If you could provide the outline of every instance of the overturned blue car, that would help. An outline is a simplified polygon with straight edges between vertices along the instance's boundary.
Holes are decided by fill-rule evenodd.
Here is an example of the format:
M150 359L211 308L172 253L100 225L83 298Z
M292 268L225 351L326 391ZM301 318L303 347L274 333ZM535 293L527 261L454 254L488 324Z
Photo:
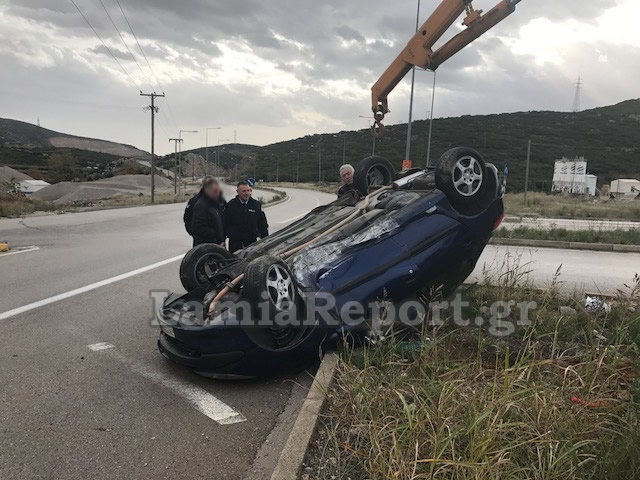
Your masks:
M494 231L504 217L503 190L496 167L485 163L480 154L471 148L455 148L444 154L436 167L396 174L388 161L380 157L370 157L357 163L354 178L355 189L330 204L315 209L297 222L233 255L217 245L201 245L186 253L179 273L187 294L169 296L157 312L161 330L158 347L165 357L199 374L216 378L262 377L304 368L340 342L345 336L369 338L382 305L395 305L402 321L418 323L425 319L419 308L436 295L445 298L453 293L471 273Z

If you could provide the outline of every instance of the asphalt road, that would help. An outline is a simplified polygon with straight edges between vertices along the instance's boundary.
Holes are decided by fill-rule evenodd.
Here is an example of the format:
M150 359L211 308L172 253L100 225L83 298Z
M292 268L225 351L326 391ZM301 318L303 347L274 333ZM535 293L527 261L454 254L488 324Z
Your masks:
M191 246L182 224L182 205L166 205L0 221L0 238L15 247L36 246L40 249L0 258L0 366L0 479L44 478L69 479L105 478L116 479L243 478L249 471L258 452L262 452L267 438L288 414L287 406L293 387L292 377L239 383L217 382L197 377L169 364L156 352L157 331L149 324L152 314L151 291L164 290L182 291L178 278L178 257ZM474 275L480 279L484 267L494 271L504 264L535 270L531 279L542 286L549 281L561 263L566 285L591 287L593 283L612 289L630 281L640 263L640 255L489 246ZM287 189L291 200L266 210L272 231L281 228L334 197L317 192ZM253 478L261 478L259 467Z
M631 285L636 274L640 274L640 254L573 250L489 245L483 253L470 279L472 281L489 281L495 283L499 276L512 272L523 282L527 282L545 289L553 284L568 292L614 294L620 289L625 290L625 284Z
M2 327L0 350L0 475L3 480L45 478L68 479L104 478L117 479L243 478L249 472L257 453L280 420L292 392L294 377L245 382L217 382L192 375L168 363L156 351L157 330L150 325L153 307L148 293L155 290L182 291L178 278L178 256L188 251L191 243L182 226L183 205L165 205L0 221L0 237L15 247L36 246L40 249L0 258L0 323ZM266 210L272 231L281 228L334 196L310 191L282 189L290 192L291 200Z

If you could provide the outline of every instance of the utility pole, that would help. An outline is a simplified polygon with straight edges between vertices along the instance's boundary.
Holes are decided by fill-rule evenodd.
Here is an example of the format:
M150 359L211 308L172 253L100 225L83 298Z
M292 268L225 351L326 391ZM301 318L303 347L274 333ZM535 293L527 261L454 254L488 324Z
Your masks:
M165 94L157 94L154 92L150 94L144 94L140 91L140 96L151 97L151 105L149 106L151 113L151 203L153 204L155 201L155 150L154 146L155 140L155 115L159 109L155 105L155 97L165 97Z
M300 183L299 182L299 166L300 158L300 154L298 151L298 156L296 164L296 184Z
M276 183L279 183L279 156L276 156L276 163L277 167L276 172Z
M180 130L179 132L180 146L179 153L178 168L180 173L181 171L181 167L182 149L182 145L183 141L182 136L183 133L198 133L198 131L196 130ZM182 180L182 176L180 174L180 181L181 179ZM182 181L181 180L180 186L182 187Z
M184 141L180 138L170 138L169 141L175 143L174 165L174 195L178 194L177 193L177 189L178 163L178 143L182 143Z
M532 143L530 139L528 142L528 148L526 164L525 179L525 190L524 195L525 205L527 205L528 184L529 180L530 163L531 149Z

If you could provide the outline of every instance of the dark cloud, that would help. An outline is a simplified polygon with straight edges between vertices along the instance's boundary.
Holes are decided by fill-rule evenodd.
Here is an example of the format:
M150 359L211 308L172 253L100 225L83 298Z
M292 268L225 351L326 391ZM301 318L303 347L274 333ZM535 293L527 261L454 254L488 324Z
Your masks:
M160 77L180 128L202 129L204 124L225 124L252 132L254 142L265 142L320 130L330 131L367 126L358 116L369 111L369 88L408 41L415 26L415 0L384 1L380 0L328 0L321 2L286 0L241 0L213 2L209 0L120 0L155 72ZM120 120L114 110L95 105L95 97L108 99L105 104L136 105L136 91L69 1L31 0L0 0L0 12L28 23L5 36L0 30L0 52L3 107L16 115L56 117L60 129L94 136L104 131L110 137L145 147L147 131L136 114ZM624 72L606 69L612 89L598 79L585 94L585 103L599 104L624 99L625 93L633 91L637 68L627 61L638 53L604 43L596 53L589 46L571 52L572 68L550 65L538 68L533 57L513 54L505 39L516 38L520 28L538 17L560 22L570 19L591 23L618 0L523 0L514 15L442 66L438 73L437 116L549 108L561 109L570 107L572 77L593 70L597 57L607 57L609 65L626 65ZM76 0L77 4L128 71L138 76L138 70L97 0ZM146 74L138 80L144 88L155 88L154 81L128 30L128 26L114 0L103 0ZM416 110L423 118L430 107L432 73L417 74ZM407 84L405 80L391 96L390 123L406 120ZM56 99L69 98L68 104L33 102L25 86L39 87L43 81L56 92ZM258 56L262 64L245 63L231 76L220 62L228 57ZM166 107L159 117L160 129L176 129ZM440 0L423 0L421 20L425 20ZM272 84L269 67L289 79L285 85ZM79 121L82 104L91 111L94 122ZM498 0L474 0L475 7L489 10ZM310 126L300 126L300 117L327 119ZM456 24L446 35L454 34L460 28ZM50 116L39 111L49 107Z
M349 41L354 40L358 42L364 42L365 38L356 30L346 25L342 25L334 29L338 36L344 40Z

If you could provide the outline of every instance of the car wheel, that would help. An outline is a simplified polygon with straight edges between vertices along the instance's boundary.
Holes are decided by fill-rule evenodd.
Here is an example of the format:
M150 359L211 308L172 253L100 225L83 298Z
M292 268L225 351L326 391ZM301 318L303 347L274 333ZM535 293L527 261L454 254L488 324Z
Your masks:
M269 305L269 311L273 314L290 311L295 306L297 295L295 279L286 263L278 257L266 255L256 258L248 264L244 274L243 285L243 291L245 296L256 305L266 300Z
M235 258L229 251L216 244L201 244L191 249L184 257L180 266L180 279L185 290L190 291L197 289L207 290L210 285L205 268L208 265L214 269L219 268L218 265L222 265L224 261Z
M357 163L354 173L354 186L359 190L362 195L367 195L378 187L389 185L395 180L395 170L390 162L385 158L378 156L373 156L364 159Z
M436 169L436 185L447 197L452 204L463 205L473 204L481 198L486 185L486 178L487 174L486 165L481 155L474 149L463 147L448 150L441 158Z

